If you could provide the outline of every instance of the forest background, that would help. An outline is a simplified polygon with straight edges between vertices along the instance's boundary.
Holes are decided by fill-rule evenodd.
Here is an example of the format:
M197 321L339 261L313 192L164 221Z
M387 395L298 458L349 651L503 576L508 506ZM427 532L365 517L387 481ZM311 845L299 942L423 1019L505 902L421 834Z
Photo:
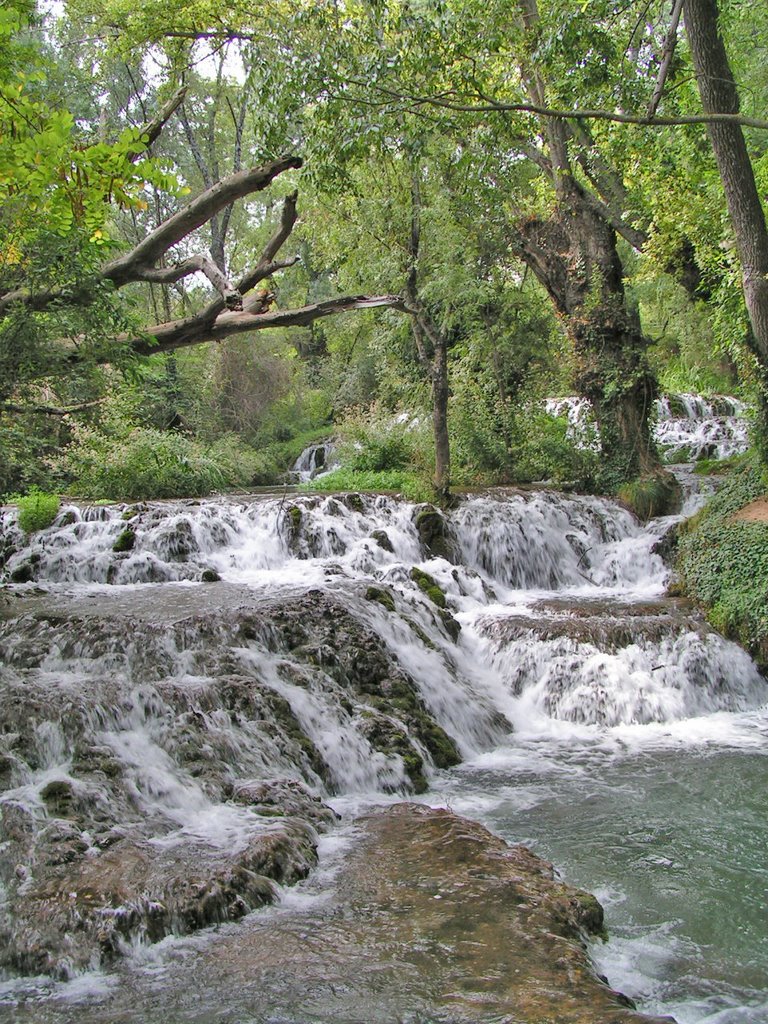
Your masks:
M748 0L665 2L586 0L351 2L286 0L221 8L202 0L71 2L46 8L11 0L0 13L0 494L51 489L94 499L166 498L276 482L309 440L341 437L345 469L327 478L326 486L395 489L414 496L446 496L450 487L545 479L614 494L638 479L661 491L666 480L651 436L653 400L660 391L737 392L754 404L757 448L767 446L762 414L768 365L768 246L763 202L768 191L768 9ZM545 412L543 399L572 393L590 400L597 441L575 446L564 419Z

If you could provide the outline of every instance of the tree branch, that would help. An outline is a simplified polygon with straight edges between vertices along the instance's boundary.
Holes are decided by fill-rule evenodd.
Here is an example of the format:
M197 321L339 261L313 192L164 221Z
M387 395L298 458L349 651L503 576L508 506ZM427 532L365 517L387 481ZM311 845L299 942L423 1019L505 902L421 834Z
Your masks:
M644 127L657 127L717 124L736 124L768 131L768 121L737 113L708 112L692 115L664 116L652 116L599 109L555 109L539 103L487 101L482 103L462 103L444 96L421 96L402 92L376 85L378 91L395 99L424 106L433 106L458 112L483 114L516 112L527 113L551 119L574 120L602 120ZM370 87L370 83L351 80L355 84Z
M95 400L69 407L59 407L43 405L27 406L14 403L0 403L0 412L7 412L25 415L30 414L62 417L81 412L102 404L106 399L100 398Z
M141 139L146 142L147 148L158 138L169 119L182 103L187 93L187 86L180 88L162 108L155 117L140 129ZM143 154L136 154L129 157L133 162Z
M299 156L289 155L265 165L237 172L208 188L178 213L169 218L147 236L131 251L106 266L101 273L102 278L113 282L117 288L137 279L136 273L152 265L172 247L209 220L215 214L237 199L264 189L279 175L288 169L301 167L302 161Z
M346 296L328 300L291 310L281 310L259 313L244 311L223 312L212 324L203 314L180 320L149 327L142 337L123 336L117 340L140 355L150 355L160 352L170 351L210 341L221 341L229 336L277 327L307 326L318 319L346 311L379 308L391 308L406 312L402 296L385 295L373 297L363 296Z
M670 26L665 38L661 61L653 94L647 112L648 118L653 118L661 100L677 42L677 34L684 0L674 0Z
M140 268L136 273L135 280L164 284L172 284L196 272L202 272L220 293L227 308L231 310L240 310L243 306L242 294L232 285L215 263L203 254L197 254L173 266L158 268Z

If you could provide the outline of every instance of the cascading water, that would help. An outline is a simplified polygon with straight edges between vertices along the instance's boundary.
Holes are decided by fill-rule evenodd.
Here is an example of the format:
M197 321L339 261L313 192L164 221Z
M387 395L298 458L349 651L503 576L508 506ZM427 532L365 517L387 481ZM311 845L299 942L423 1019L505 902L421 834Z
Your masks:
M637 903L621 873L638 874L631 862L594 875L571 847L598 853L582 827L590 806L601 822L607 849L621 846L598 807L616 805L611 779L625 789L659 786L667 762L715 765L718 751L766 752L765 685L744 653L715 634L683 604L663 597L668 571L655 548L669 521L643 530L625 510L603 499L508 491L467 498L450 514L384 497L346 496L173 503L94 509L64 508L53 527L25 539L9 510L3 513L0 543L8 585L0 598L2 671L2 806L7 856L2 876L8 968L73 975L132 946L236 917L273 895L263 890L267 860L277 881L292 882L312 864L313 827L328 827L328 802L342 813L407 792L484 818L509 838L530 842L601 894L614 911L619 939L600 960L611 977L630 963L638 994L657 1009L673 1006L681 1023L709 1020L722 995L715 981L664 987L643 955L660 925L637 920ZM754 977L732 985L719 1023L768 1019ZM77 893L110 892L109 910L94 921Z
M326 440L308 445L301 453L289 472L289 480L301 483L311 480L338 467L338 463L333 462L336 447L333 440Z
M717 396L707 399L698 395L683 393L661 397L655 401L654 431L655 440L669 463L695 462L703 458L722 459L746 451L749 446L745 404L738 399L728 396ZM581 398L548 399L544 406L551 415L567 416L570 436L588 445L596 447L594 422L589 401Z

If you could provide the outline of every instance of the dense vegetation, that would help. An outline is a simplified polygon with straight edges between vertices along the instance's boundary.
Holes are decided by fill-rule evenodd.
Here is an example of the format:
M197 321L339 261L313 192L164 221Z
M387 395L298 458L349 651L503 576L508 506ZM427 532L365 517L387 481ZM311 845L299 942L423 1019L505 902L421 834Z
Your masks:
M649 433L652 400L660 389L738 392L762 405L766 373L762 246L766 218L753 202L768 183L768 125L764 121L768 12L755 0L692 0L682 24L677 4L568 0L349 3L284 0L220 8L201 0L134 4L70 0L53 12L28 0L9 0L0 17L0 495L40 488L105 499L197 494L277 481L309 440L334 435L346 446L345 470L327 486L376 486L444 497L450 486L543 479L638 497L661 493L661 466ZM543 398L575 393L592 402L599 447L575 448L563 420L543 412ZM718 146L739 144L745 153L737 182L718 161ZM728 95L706 92L714 68ZM722 41L699 31L702 20L721 29Z
M764 472L752 460L743 461L729 474L725 483L702 512L685 524L680 536L678 558L681 588L705 609L712 624L727 636L739 642L748 649L765 670L768 665L768 614L766 602L766 582L768 578L768 506L763 505L755 512L746 507L765 494Z

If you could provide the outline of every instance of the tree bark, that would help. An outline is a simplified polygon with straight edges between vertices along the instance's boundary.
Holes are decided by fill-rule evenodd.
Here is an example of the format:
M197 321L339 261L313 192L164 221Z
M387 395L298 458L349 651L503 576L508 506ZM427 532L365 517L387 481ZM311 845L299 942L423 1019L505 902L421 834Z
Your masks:
M628 307L623 282L623 269L617 247L616 232L609 207L576 180L571 155L574 134L565 119L546 118L541 131L547 141L551 180L556 202L554 213L547 219L532 218L518 222L516 243L520 256L547 290L573 344L576 362L575 387L592 404L600 433L606 487L615 488L619 483L656 470L660 462L651 438L650 416L657 386L645 357L648 341L642 332L637 313ZM522 64L520 70L532 105L546 107L548 85L537 68ZM539 20L537 0L517 0L525 31L534 34Z
M258 313L246 310L221 313L211 324L195 316L180 320L148 327L141 337L125 336L115 339L136 354L146 356L212 341L220 341L234 335L278 327L307 326L319 319L347 311L377 308L392 308L407 312L402 296L389 295L385 296L345 296L289 310L277 310Z
M421 233L421 194L418 175L418 166L413 167L411 177L411 218L408 254L409 259L406 286L407 310L412 316L412 329L419 359L430 379L432 398L432 414L435 457L435 472L433 482L437 500L443 502L447 500L450 492L450 440L448 426L449 381L447 359L448 341L420 300L418 293L418 273Z
M768 230L753 171L742 129L738 123L709 123L707 129L723 186L742 271L744 297L752 329L750 344L759 364L764 386L768 384ZM686 0L684 19L704 112L739 115L739 96L718 23L718 6L716 0Z

